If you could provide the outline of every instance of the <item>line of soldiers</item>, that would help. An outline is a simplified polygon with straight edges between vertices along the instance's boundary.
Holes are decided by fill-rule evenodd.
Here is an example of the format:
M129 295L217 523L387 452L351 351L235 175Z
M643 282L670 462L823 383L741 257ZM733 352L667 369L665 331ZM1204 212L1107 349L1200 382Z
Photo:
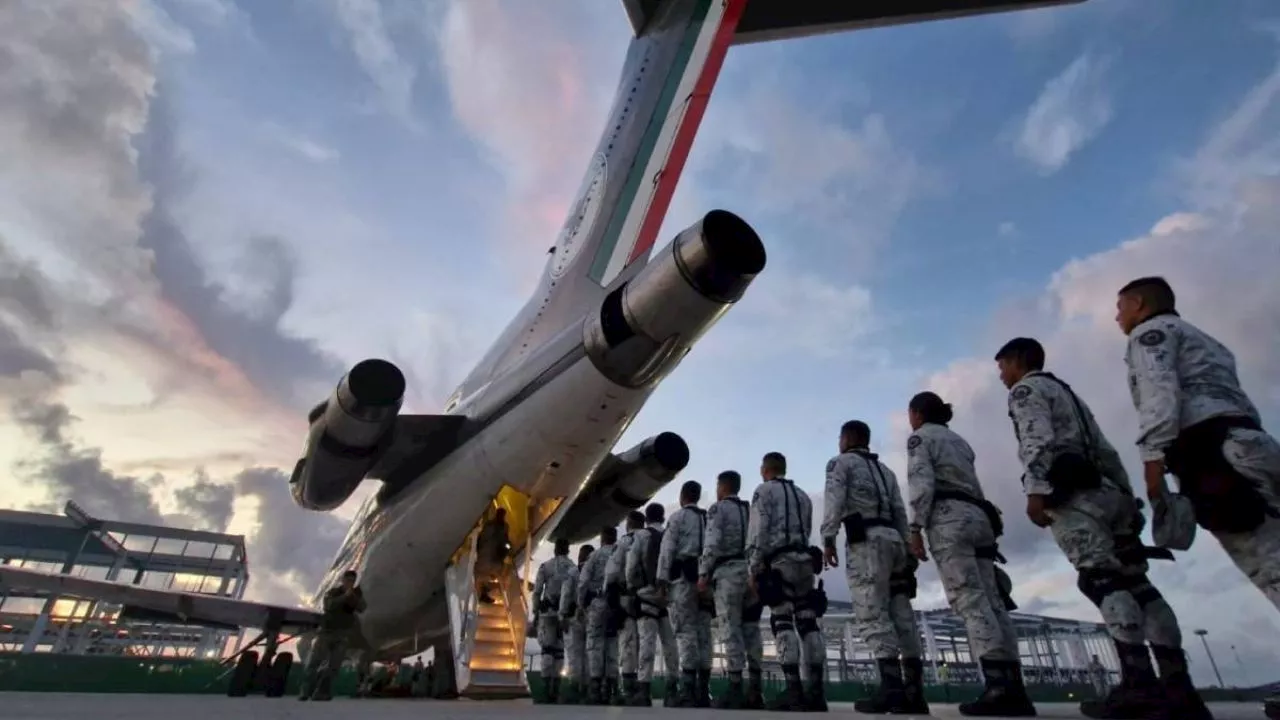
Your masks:
M628 516L625 535L618 539L615 527L602 528L599 548L581 547L576 567L568 558L568 543L557 542L554 558L539 567L533 592L545 699L563 704L651 706L655 652L660 644L666 669L664 707L825 711L826 650L817 621L826 610L826 597L816 576L821 570L821 551L807 544L813 526L810 497L785 478L786 460L780 453L767 454L760 471L764 481L749 504L739 498L741 475L731 470L721 473L716 482L717 501L705 510L699 508L702 486L693 480L682 484L679 507L667 522L663 505L654 503ZM778 648L786 687L767 703L763 697L760 622L766 604L771 610L771 626ZM713 620L724 648L729 681L727 692L713 700L710 695ZM809 666L803 682L800 670L802 658ZM565 682L561 678L562 661L566 665Z
M1002 513L984 496L971 446L948 427L952 408L933 392L923 392L909 402L908 503L903 502L895 475L870 450L871 428L860 420L845 423L839 434L839 454L827 463L821 549L809 546L812 501L786 477L786 458L775 452L763 457L760 484L749 504L737 499L741 478L731 470L717 478L718 501L705 512L697 507L702 488L689 481L665 532L660 504L628 519L628 534L618 541L614 527L602 530L600 551L584 547L575 569L563 544L540 570L535 589L547 695L558 702L618 703L648 706L654 647L661 639L668 672L666 706L708 707L711 617L718 619L731 685L717 707L761 707L758 619L767 604L786 686L769 704L770 710L825 711L826 654L818 622L827 605L818 575L823 564L839 567L839 530L845 531L845 568L857 631L876 657L881 681L876 693L856 704L857 711L872 714L926 714L919 634L912 608L918 564L933 555L949 604L964 621L986 684L981 696L959 707L964 716L1031 717L1037 715L1023 684L1017 639L1008 611L1016 608L997 542L1003 531ZM1028 519L1049 531L1078 574L1078 588L1098 607L1121 660L1121 683L1104 698L1082 702L1081 712L1092 719L1205 720L1213 718L1190 681L1176 615L1147 577L1148 562L1191 547L1197 525L1213 534L1240 569L1280 608L1280 443L1262 430L1259 413L1240 386L1230 350L1176 314L1174 293L1165 280L1152 277L1129 282L1118 294L1117 322L1130 339L1126 359L1156 547L1145 546L1139 536L1147 523L1119 454L1105 437L1088 407L1065 382L1045 370L1045 350L1034 338L1014 338L995 355L1018 445ZM569 683L560 692L561 626L568 632ZM1178 477L1178 493L1168 490L1165 473ZM1269 717L1280 717L1274 697L1266 704Z

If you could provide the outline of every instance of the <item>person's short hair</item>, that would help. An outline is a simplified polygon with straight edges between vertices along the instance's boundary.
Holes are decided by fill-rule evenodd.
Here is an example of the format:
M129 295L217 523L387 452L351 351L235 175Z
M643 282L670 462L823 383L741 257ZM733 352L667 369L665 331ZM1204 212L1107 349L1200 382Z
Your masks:
M696 481L691 480L683 483L680 492L680 498L681 502L696 502L701 498L702 490L701 484Z
M665 509L662 504L654 502L646 506L644 513L645 518L648 523L662 523L665 519Z
M779 452L770 452L764 455L762 461L762 465L767 468L780 475L786 475L787 463L785 456Z
M595 548L590 544L585 544L580 546L578 554L579 561L583 561L593 553Z
M851 420L843 424L840 431L841 436L848 437L865 445L870 443L871 435L871 431L868 424L859 420Z
M1039 342L1033 338L1019 337L1006 342L996 354L994 359L998 361L1003 360L1020 362L1028 371L1038 371L1043 370L1046 360L1045 350Z
M733 470L727 470L720 473L717 477L717 483L724 486L731 494L735 494L740 491L742 478L738 472Z
M351 569L344 571L342 576L345 580L347 578L356 579L358 575L357 571Z
M554 546L554 554L558 556L563 555L568 555L570 545L567 539L556 539Z
M1135 295L1141 298L1145 306L1153 312L1167 312L1176 310L1176 296L1171 286L1163 277L1155 276L1149 276L1132 280L1121 288L1117 294L1122 295Z
M600 536L602 543L609 543L616 542L618 533L616 526L603 526L601 530Z
M632 530L644 527L646 520L644 513L637 511L630 511L627 516L626 524L627 528Z
M495 517L505 517L507 512L505 508L499 506L495 511Z

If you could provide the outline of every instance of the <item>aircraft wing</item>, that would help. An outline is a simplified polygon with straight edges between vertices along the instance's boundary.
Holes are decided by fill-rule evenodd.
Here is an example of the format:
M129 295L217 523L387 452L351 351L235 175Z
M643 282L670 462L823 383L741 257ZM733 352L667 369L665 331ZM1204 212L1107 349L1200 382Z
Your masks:
M270 619L280 618L283 631L292 633L309 630L318 626L321 616L319 612L303 608L270 605L199 593L188 593L147 588L135 585L47 573L0 565L0 589L7 593L17 590L35 590L63 597L87 598L121 605L121 617L143 620L175 621L193 625L232 629L265 627Z

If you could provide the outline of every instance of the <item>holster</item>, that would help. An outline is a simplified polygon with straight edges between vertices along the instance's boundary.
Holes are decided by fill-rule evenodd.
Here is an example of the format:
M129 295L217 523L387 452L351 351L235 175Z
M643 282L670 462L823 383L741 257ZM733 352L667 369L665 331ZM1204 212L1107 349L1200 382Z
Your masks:
M914 572L904 572L892 574L889 581L890 596L903 596L909 599L915 599L918 589L918 582Z
M1271 508L1249 479L1240 474L1224 457L1222 447L1230 431L1235 428L1260 430L1260 426L1249 417L1214 417L1183 429L1165 453L1166 468L1179 479L1179 493L1188 498L1194 507L1197 524L1211 532L1234 534L1251 532L1264 523L1268 515L1276 518L1277 510Z
M1045 507L1050 508L1060 507L1081 491L1101 488L1103 480L1102 474L1097 465L1081 453L1067 452L1056 456L1044 478L1053 489L1045 499Z
M854 512L840 520L845 530L847 544L852 545L859 544L867 540L867 530L864 518L860 513Z

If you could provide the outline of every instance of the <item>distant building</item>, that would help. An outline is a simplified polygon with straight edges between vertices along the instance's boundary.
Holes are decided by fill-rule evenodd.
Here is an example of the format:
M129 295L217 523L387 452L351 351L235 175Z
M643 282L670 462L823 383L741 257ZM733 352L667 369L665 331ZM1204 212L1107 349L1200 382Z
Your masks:
M0 563L21 568L169 590L242 598L249 578L244 536L96 519L69 501L62 516L0 509ZM0 652L45 652L142 656L222 657L240 640L241 630L184 625L179 619L135 616L122 617L120 606L76 597L51 597L46 593L0 586Z

